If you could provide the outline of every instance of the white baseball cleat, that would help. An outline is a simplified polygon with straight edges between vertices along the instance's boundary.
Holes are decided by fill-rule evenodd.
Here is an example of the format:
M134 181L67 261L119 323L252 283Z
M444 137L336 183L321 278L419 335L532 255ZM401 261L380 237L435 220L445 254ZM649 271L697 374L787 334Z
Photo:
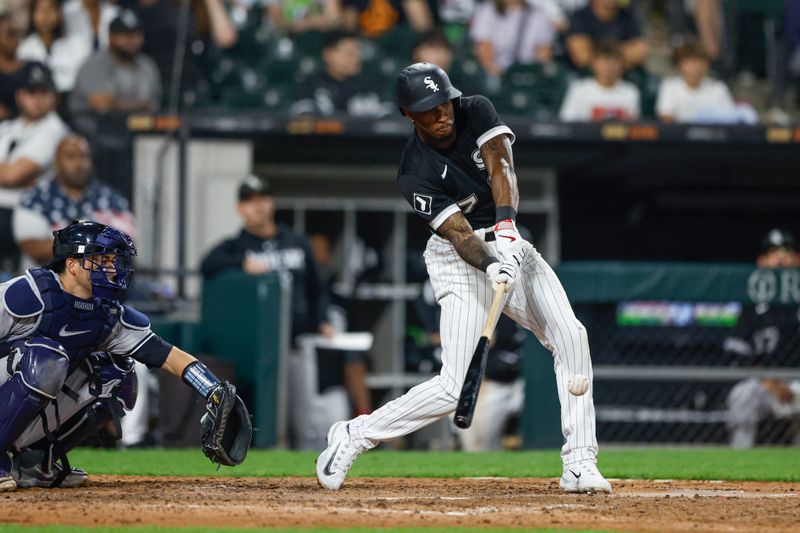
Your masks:
M563 491L573 493L604 492L611 493L612 489L610 484L599 471L595 463L589 460L584 460L564 466L563 474L560 480L559 484Z
M319 484L324 488L330 490L337 490L341 487L352 464L359 455L372 448L368 444L360 443L350 434L349 421L343 421L332 424L327 436L327 447L316 460L316 472Z

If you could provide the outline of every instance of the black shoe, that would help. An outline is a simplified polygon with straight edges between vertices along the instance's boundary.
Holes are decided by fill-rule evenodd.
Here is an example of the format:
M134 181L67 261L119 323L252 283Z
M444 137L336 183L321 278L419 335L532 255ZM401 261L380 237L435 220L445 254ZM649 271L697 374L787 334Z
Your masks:
M28 488L35 487L50 488L53 482L62 471L62 466L56 463L45 464L43 452L32 450L23 450L14 459L11 475L18 488ZM58 487L73 488L85 485L88 479L87 473L83 469L72 468Z

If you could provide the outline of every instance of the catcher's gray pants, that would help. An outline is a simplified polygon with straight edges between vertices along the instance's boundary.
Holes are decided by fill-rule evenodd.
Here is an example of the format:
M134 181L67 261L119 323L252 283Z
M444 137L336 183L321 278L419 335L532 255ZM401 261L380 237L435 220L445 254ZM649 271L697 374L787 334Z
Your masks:
M443 365L439 375L413 388L369 415L358 417L350 427L355 436L375 441L382 441L406 435L454 411L469 364L483 327L493 295L492 286L485 273L469 265L460 258L450 242L435 235L429 239L424 256L433 289L441 309L440 328ZM577 397L568 393L567 384L570 375L583 374L592 379L592 368L586 329L576 318L557 276L532 245L528 247L526 258L504 309L505 314L533 333L546 348L552 352L561 410L562 433L565 439L561 454L564 465L581 460L595 460L598 449L595 433L595 414L591 386L584 395ZM493 255L497 256L496 243L488 242ZM483 239L487 228L474 232Z
M97 398L111 397L111 391L119 384L121 380L112 380L102 385L102 393L97 397L89 392L90 376L83 364L68 375L65 382L65 387L77 394L77 399L73 399L62 391L56 396L55 401L48 404L44 410L49 431L54 431L58 426L57 421L65 422L74 415L95 402ZM15 449L20 449L30 445L46 436L42 423L41 417L37 416L14 444ZM7 356L0 360L0 383L4 383L12 376L7 373ZM56 417L56 403L58 407L58 417Z

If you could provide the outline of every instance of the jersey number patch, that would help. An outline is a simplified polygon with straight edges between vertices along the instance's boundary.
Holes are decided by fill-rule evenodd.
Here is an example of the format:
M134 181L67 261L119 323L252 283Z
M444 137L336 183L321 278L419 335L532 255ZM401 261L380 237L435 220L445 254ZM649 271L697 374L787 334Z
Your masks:
M423 214L430 215L431 211L432 197L415 193L414 192L413 199L413 205L415 210Z
M464 214L468 214L472 212L478 202L478 198L474 193L468 197L464 199L457 202L458 206Z

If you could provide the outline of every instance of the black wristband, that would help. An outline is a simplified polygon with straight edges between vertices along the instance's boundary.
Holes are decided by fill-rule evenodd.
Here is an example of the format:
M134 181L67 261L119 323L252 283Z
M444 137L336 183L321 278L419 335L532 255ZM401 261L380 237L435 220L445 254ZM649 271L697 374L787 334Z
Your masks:
M496 206L496 223L505 220L509 220L515 221L517 215L517 211L512 206L508 205Z
M493 264L494 263L500 262L497 258L493 256L489 256L482 261L480 265L481 271L482 269L485 273L489 265Z

